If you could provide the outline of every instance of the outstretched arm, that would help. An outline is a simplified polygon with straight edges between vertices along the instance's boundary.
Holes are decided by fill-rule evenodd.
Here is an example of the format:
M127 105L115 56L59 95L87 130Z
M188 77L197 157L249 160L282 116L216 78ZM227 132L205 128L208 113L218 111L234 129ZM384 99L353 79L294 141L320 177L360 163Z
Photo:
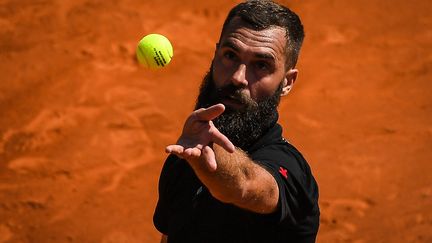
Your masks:
M167 146L166 151L174 154L188 161L198 177L206 186L214 197L223 202L230 203L242 208L259 213L270 213L276 210L279 195L277 183L271 174L263 168L252 161L241 149L235 148L233 144L221 133L217 129L213 124L211 120L222 114L225 108L221 103L205 109L200 109L193 112L191 116L187 119L180 137L176 145Z

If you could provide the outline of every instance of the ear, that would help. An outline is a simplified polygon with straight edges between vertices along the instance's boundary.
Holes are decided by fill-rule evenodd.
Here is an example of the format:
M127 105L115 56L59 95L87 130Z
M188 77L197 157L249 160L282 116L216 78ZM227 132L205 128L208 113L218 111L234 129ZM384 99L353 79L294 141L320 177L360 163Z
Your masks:
M292 88L296 80L298 74L298 70L296 69L291 69L287 71L285 77L283 81L283 86L281 96L284 96L288 94Z

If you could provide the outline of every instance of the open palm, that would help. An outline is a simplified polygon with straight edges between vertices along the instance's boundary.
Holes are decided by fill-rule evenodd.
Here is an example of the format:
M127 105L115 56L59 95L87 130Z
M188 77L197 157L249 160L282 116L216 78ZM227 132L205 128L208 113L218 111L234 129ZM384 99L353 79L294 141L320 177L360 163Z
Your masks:
M209 170L213 171L217 169L217 165L214 152L211 144L216 143L229 152L234 152L235 148L231 141L215 127L212 121L214 119L223 113L225 109L224 104L218 104L207 108L202 108L195 111L189 116L184 125L182 134L175 145L170 145L166 147L166 152L174 154L189 161L191 163L205 163Z

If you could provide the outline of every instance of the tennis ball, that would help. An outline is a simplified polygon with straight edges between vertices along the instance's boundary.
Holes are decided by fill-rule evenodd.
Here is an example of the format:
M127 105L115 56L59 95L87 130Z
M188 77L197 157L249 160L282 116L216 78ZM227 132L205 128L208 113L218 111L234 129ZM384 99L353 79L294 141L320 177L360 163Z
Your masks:
M165 36L158 34L149 34L142 38L139 42L136 51L137 61L145 67L155 69L164 67L169 64L173 56L173 48L169 40Z

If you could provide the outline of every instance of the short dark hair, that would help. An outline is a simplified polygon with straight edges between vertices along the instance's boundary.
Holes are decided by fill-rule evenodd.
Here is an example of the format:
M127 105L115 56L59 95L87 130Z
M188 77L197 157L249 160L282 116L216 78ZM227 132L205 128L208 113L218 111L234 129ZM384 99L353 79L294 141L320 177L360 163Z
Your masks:
M229 13L223 25L221 37L229 24L234 17L240 17L242 21L246 22L253 30L263 30L272 27L280 27L286 30L286 61L285 65L290 68L295 67L304 38L304 33L303 26L298 15L288 8L270 0L249 0L251 1L246 1L235 6Z

